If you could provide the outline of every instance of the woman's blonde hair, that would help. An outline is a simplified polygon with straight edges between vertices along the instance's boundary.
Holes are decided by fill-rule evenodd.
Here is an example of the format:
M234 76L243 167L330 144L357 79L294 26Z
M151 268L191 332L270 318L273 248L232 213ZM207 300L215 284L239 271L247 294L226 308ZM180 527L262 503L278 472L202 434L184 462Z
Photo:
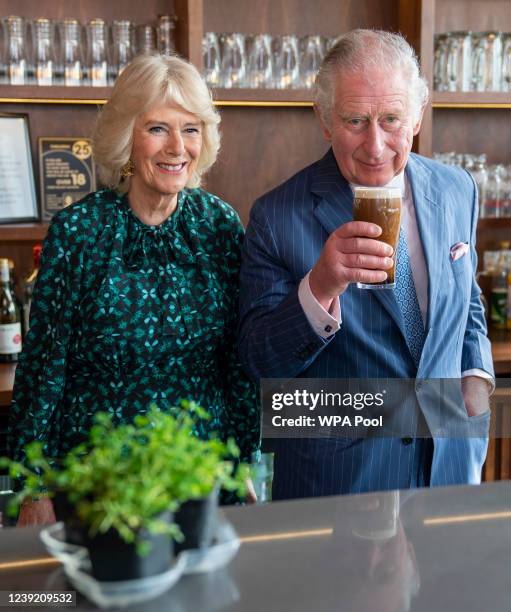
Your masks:
M129 190L130 178L121 176L121 170L129 160L132 148L134 124L137 117L156 105L166 103L178 106L199 118L203 125L201 151L195 171L188 182L186 187L196 187L200 185L201 177L215 162L220 145L220 137L218 127L220 117L213 104L211 94L196 68L188 62L176 56L144 55L136 58L126 67L116 81L110 99L99 113L93 135L93 150L101 181L109 187L124 193Z

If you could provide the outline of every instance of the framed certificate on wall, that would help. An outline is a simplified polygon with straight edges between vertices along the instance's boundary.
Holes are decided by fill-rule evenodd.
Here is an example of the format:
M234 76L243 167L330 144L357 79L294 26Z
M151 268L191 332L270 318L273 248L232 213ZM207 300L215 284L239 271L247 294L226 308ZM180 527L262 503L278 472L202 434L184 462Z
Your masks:
M10 223L29 222L38 220L38 212L31 149L27 114L0 113L0 223L5 224Z
M77 201L96 189L96 179L90 139L83 137L44 137L39 139L39 160L41 207L42 222L50 221L54 214L60 210Z

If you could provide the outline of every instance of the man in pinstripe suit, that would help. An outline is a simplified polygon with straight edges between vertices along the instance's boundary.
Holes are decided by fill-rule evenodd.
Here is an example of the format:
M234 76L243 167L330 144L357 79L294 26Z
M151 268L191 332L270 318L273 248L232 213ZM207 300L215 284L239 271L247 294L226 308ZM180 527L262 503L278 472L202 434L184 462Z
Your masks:
M242 271L240 347L241 359L252 378L416 378L416 400L431 438L311 439L280 441L276 451L273 497L278 499L436 485L479 482L486 453L489 422L488 394L493 385L493 365L479 289L475 281L476 257L477 190L469 174L410 153L413 138L419 131L428 91L412 49L401 36L385 32L357 30L344 34L326 56L316 82L316 110L324 136L332 145L325 156L258 200L253 207L245 241ZM352 221L352 190L355 185L400 187L403 195L402 238L396 260L402 263L400 283L406 292L359 290L354 283L383 281L394 255L391 247L377 239L382 230L374 224ZM455 437L441 432L444 407L426 400L429 379L461 379L463 413L454 417L460 426L477 423L485 433L480 437Z

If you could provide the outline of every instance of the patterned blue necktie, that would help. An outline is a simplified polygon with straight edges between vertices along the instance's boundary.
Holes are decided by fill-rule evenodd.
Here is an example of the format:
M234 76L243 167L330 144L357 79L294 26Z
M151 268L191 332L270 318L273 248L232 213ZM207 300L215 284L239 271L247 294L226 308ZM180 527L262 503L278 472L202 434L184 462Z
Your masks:
M396 280L395 295L403 317L406 341L410 350L416 366L418 367L425 339L425 332L424 325L417 297L411 269L406 240L403 229L401 228L399 239L395 274Z

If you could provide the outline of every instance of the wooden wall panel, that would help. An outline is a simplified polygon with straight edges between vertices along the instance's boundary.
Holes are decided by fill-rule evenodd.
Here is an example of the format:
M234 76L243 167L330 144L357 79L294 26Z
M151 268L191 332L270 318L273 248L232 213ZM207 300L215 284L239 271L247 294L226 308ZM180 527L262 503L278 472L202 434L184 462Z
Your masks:
M421 130L419 137L419 141L418 152L423 155L431 156L432 152L432 135L433 113L431 103L431 99L433 87L433 80L434 28L435 10L436 2L433 0L421 0L420 5L421 24L420 29L420 49L419 54L421 65L421 69L428 82L430 93L430 99L424 112Z
M202 68L202 47L203 25L203 0L175 0L174 6L178 20L176 26L176 47L181 55L189 59L200 71Z
M56 20L68 18L74 18L84 23L95 17L100 17L109 22L118 19L128 19L138 24L154 21L159 14L174 14L174 0L146 0L142 2L134 2L130 0L116 0L112 1L98 0L47 0L36 2L32 0L0 0L0 18L11 14L31 18L43 17Z
M33 261L32 246L42 241L35 240L32 242L0 242L0 257L6 257L13 260L15 268L16 288L16 292L19 299L23 297L21 295L23 280L33 268Z
M330 36L335 36L355 27L372 27L386 29L395 29L397 25L397 3L393 0L360 0L353 2L322 0L260 0L256 2L250 0L204 0L204 31L227 32L286 34L302 35L318 33Z
M510 4L508 0L436 0L435 32L442 32L462 30L484 31L488 30L511 31L511 15Z
M487 154L489 163L511 163L511 123L508 109L435 109L433 125L433 151L438 152L456 151L462 153Z
M98 109L95 105L85 105L19 104L0 104L0 112L24 113L29 115L29 125L32 147L32 153L38 201L40 207L39 182L38 147L38 137L47 137L63 136L72 137L90 137L92 132Z
M477 250L479 259L478 266L482 270L483 260L483 255L484 251L489 250L491 251L498 250L502 241L511 241L511 228L503 223L501 227L492 227L491 229L478 231L477 238Z
M220 196L238 210L243 222L247 222L250 208L256 198L282 182L307 165L320 158L328 148L328 144L324 141L312 109L308 108L248 108L226 107L221 112L222 149L219 158L207 177L205 187L210 191Z

